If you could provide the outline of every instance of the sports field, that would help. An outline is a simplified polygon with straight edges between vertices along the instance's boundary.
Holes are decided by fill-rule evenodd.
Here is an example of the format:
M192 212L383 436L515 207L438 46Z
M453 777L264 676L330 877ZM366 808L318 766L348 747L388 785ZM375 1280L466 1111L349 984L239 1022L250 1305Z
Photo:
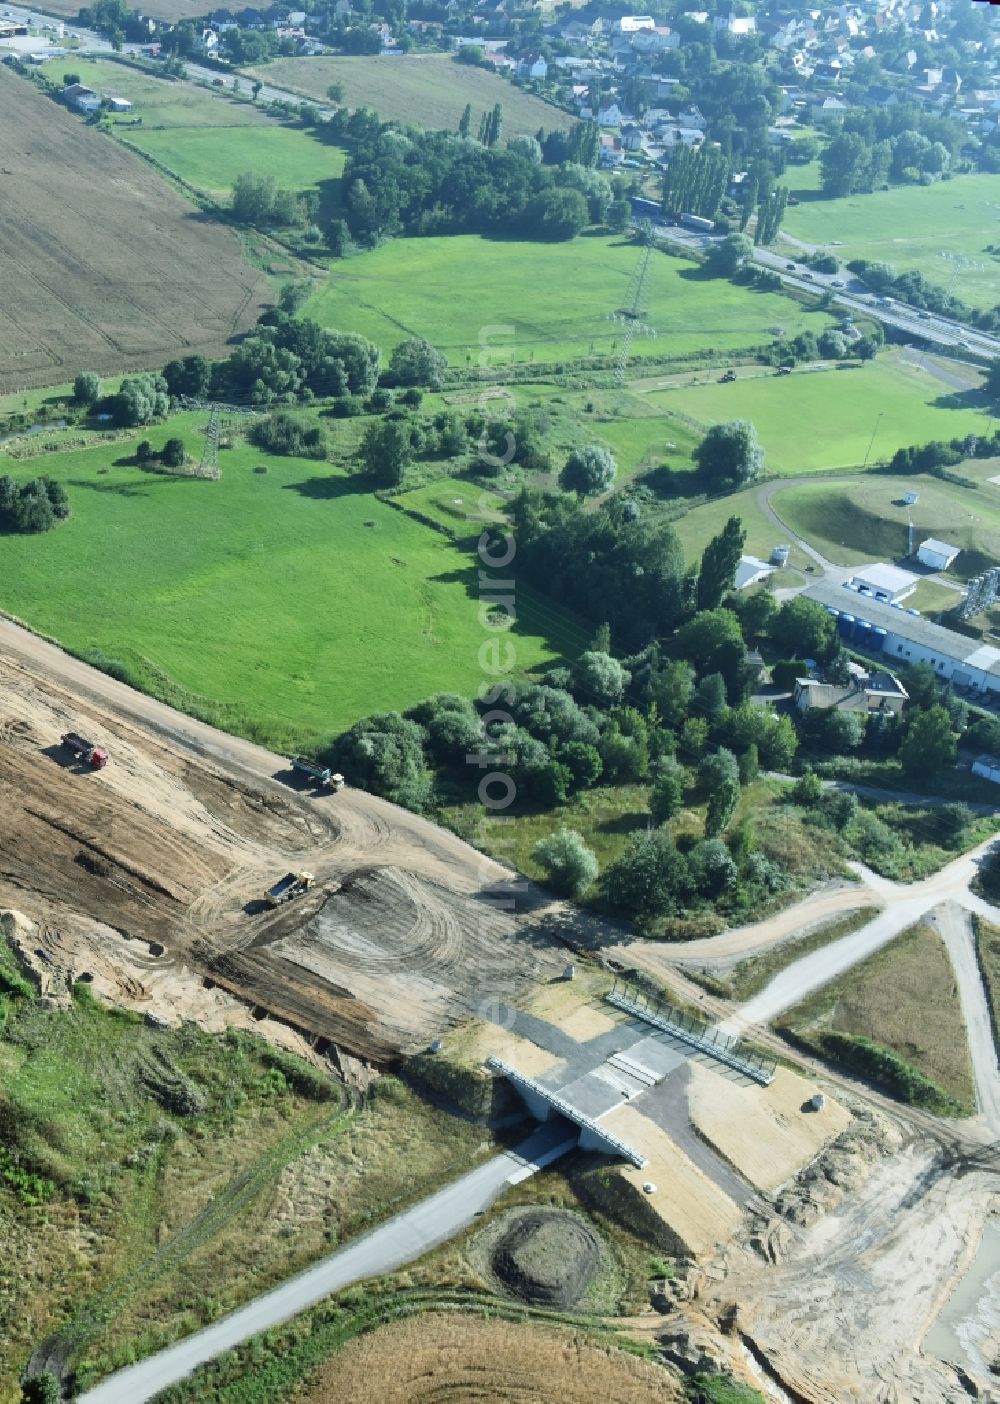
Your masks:
M343 149L323 143L299 126L281 124L247 102L234 102L191 84L161 79L113 62L79 61L70 56L63 63L97 92L125 97L135 105L132 113L114 120L118 136L155 157L184 180L214 196L228 195L237 176L248 171L273 175L282 187L301 190L341 177L346 157ZM131 126L132 119L141 117L141 125Z
M327 102L327 88L334 83L342 84L344 106L373 108L384 121L393 120L433 129L456 128L467 103L473 108L473 131L477 129L481 112L502 103L505 136L534 135L541 126L547 130L566 130L575 120L567 113L518 88L492 72L456 62L450 54L414 54L396 56L282 58L257 69L244 70L268 84L301 93L318 101Z
M907 186L826 201L811 195L785 212L783 227L789 234L808 243L829 247L834 239L843 246L832 250L845 261L860 258L888 262L900 271L915 269L975 307L990 307L1000 301L1000 258L984 251L987 244L1000 244L1000 180L992 174L971 174L926 186ZM795 170L788 177L795 191Z
M123 661L144 685L192 708L204 698L206 711L231 729L289 745L328 735L374 710L405 707L438 690L474 691L484 677L479 649L490 636L479 622L474 560L442 535L384 504L329 464L268 456L245 444L220 454L221 481L180 480L113 464L131 448L123 444L59 454L4 468L23 478L43 470L67 484L73 516L43 536L4 536L0 606L77 651L93 647ZM518 669L585 646L587 632L567 614L518 587L520 619L512 636ZM205 417L190 414L148 434L154 446L178 432L196 454Z
M775 493L772 504L782 520L836 563L851 565L874 559L897 560L908 553L907 518L912 519L915 544L931 535L962 548L950 574L966 580L1000 558L1000 490L986 483L976 491L921 475L903 477L879 475L832 482L792 485ZM911 489L919 494L917 503L907 508L902 495Z
M612 353L621 343L623 324L611 318L626 301L638 257L638 249L620 237L581 237L569 243L549 244L461 236L449 238L398 239L382 248L335 264L327 284L309 301L304 312L327 326L364 333L386 350L409 336L426 336L456 364L499 366L506 361L549 361ZM745 348L771 341L778 327L787 335L808 328L818 333L833 323L826 313L806 309L782 294L751 291L723 279L709 278L688 262L658 252L651 260L642 299L643 322L657 333L636 336L630 352L635 357Z
M925 369L904 363L890 350L869 364L824 370L802 370L784 378L767 371L726 384L715 382L651 392L649 399L665 411L679 411L706 427L731 418L753 421L766 452L766 471L786 475L862 466L867 454L870 463L889 456L899 447L987 431L989 422L986 412L975 405L976 395L954 396Z

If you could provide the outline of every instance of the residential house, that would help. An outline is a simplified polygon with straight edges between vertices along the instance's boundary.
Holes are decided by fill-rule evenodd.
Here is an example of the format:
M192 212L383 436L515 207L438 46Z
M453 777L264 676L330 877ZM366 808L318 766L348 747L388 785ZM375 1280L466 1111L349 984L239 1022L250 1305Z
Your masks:
M678 114L678 126L696 129L702 132L706 131L708 122L697 106L690 105Z
M611 102L598 109L597 118L598 124L603 127L620 127L625 117L616 102Z
M109 96L107 100L111 111L117 113L124 113L133 110L133 105L131 101L115 96Z
M682 145L695 149L700 148L705 139L705 133L697 128L676 126L668 127L662 129L658 134L658 138L665 148L669 148Z
M219 34L211 28L204 28L195 41L195 48L201 55L212 56L217 54L219 49Z
M666 26L658 26L653 31L644 30L634 35L631 41L631 48L635 54L653 54L666 52L680 46L680 35Z
M848 684L833 684L810 678L796 678L792 702L801 713L816 709L826 710L832 708L842 711L859 711L867 714L877 712L899 714L908 698L908 693L896 676L886 670L859 671Z
M519 60L516 67L517 76L523 78L544 80L548 72L548 63L542 55L534 53L526 55Z
M644 30L654 31L656 27L655 19L648 15L623 15L617 22L616 27L619 34L626 35L631 35Z
M725 32L734 37L747 37L756 33L756 20L754 16L739 17L731 14L715 16L712 22L714 32Z
M599 155L599 163L600 167L608 169L620 167L625 159L620 138L607 135L602 137Z
M643 134L639 126L633 123L622 126L620 134L623 147L626 151L640 151L642 147Z
M850 110L851 105L836 97L830 96L812 105L812 114L814 119L830 116L838 116Z

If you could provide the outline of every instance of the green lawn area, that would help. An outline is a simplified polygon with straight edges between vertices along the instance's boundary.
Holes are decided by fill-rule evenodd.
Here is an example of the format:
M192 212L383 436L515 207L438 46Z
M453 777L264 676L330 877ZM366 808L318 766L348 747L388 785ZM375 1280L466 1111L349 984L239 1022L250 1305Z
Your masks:
M234 102L192 84L161 79L116 62L78 59L66 58L68 68L99 93L124 97L135 104L133 112L113 119L119 137L155 157L188 183L213 195L228 194L236 177L247 171L272 174L281 186L298 190L340 178L347 157L343 149L323 143L298 126L283 125L248 103ZM141 125L131 126L134 117L142 117Z
M622 325L609 319L625 303L638 255L635 246L619 237L585 236L561 245L462 237L399 239L380 249L337 263L327 282L305 306L305 313L327 326L363 333L387 350L414 334L429 338L453 363L499 367L511 361L549 361L612 353L621 343ZM632 358L744 349L771 341L778 327L787 335L808 328L818 333L832 323L826 313L807 309L781 294L756 292L707 275L693 265L665 254L652 256L645 290L643 319L657 334L637 337L631 347Z
M904 478L874 475L845 481L795 485L783 489L773 497L773 507L790 527L837 563L851 565L874 559L896 560L908 554L907 509L901 498L908 489L919 493L918 502L910 508L916 544L930 534L963 548L949 574L962 579L969 578L1000 558L1000 503L983 489L967 489L923 475ZM923 608L937 602L926 597Z
M992 174L970 174L928 186L907 186L831 200L820 199L806 167L806 179L800 182L798 167L788 174L793 193L807 195L799 205L787 208L782 226L788 234L813 244L828 246L835 239L843 245L834 251L845 260L863 258L891 263L900 271L916 269L974 306L991 307L1000 299L1000 260L984 251L987 244L1000 242L1000 184Z
M330 84L342 84L345 106L373 108L382 119L415 124L429 129L456 128L467 103L473 107L473 132L477 129L481 113L499 102L503 108L505 136L534 135L539 128L565 130L574 125L572 116L487 70L455 62L453 56L441 54L415 54L403 56L325 57L280 58L258 69L244 70L271 85L296 91L324 103Z
M340 181L347 155L342 149L320 142L301 129L269 123L266 127L235 126L230 128L180 128L157 131L140 129L128 134L128 141L162 161L185 180L210 193L228 195L237 177L248 171L273 175L283 188L301 190L329 181Z
M474 560L447 538L378 500L332 465L268 456L245 444L221 453L222 479L217 482L172 478L114 464L132 450L121 444L46 456L10 468L18 478L44 471L67 483L73 516L45 536L5 536L0 607L78 651L94 648L123 661L140 684L229 728L285 746L325 737L375 709L406 708L434 691L474 691L484 678L479 652L488 635L479 622ZM513 632L518 670L578 648L586 631L564 611L520 588L517 603L524 616ZM189 415L148 434L155 447L178 431L196 453L205 416Z
M760 486L754 485L723 498L707 502L693 508L672 524L684 548L686 559L692 563L698 561L706 545L718 532L728 517L734 515L740 517L747 534L746 551L766 561L777 544L791 544L784 530L767 516L758 501ZM814 563L793 544L789 559L789 566L802 570ZM802 584L797 576L789 579L788 584Z
M871 443L870 462L890 456L899 447L973 433L985 433L989 427L989 417L975 403L975 391L962 396L947 395L938 381L918 367L902 365L895 352L882 352L874 363L827 370L804 370L784 378L765 372L759 377L743 377L730 384L713 383L674 387L650 393L649 398L665 411L681 412L704 426L738 417L755 423L766 455L766 472L788 475L862 466Z

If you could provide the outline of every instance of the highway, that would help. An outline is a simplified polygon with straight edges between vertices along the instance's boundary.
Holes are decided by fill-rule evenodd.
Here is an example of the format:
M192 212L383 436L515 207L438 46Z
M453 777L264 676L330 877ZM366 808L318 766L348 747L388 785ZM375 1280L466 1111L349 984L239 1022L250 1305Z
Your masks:
M932 314L921 313L897 301L880 302L861 281L845 270L837 274L825 275L812 271L798 261L769 249L755 247L751 256L755 263L777 274L785 286L816 295L828 290L832 293L834 305L846 314L861 313L906 335L938 347L947 352L992 358L1000 355L1000 338ZM653 226L657 238L684 248L693 254L703 255L723 236L708 234L657 221ZM841 281L847 286L834 286Z
M575 1146L577 1131L558 1121L543 1125L515 1150L494 1157L436 1193L225 1318L137 1364L124 1368L78 1398L78 1404L142 1404L201 1365L257 1334L292 1318L327 1296L365 1278L382 1275L414 1261L473 1222L510 1185L521 1182Z

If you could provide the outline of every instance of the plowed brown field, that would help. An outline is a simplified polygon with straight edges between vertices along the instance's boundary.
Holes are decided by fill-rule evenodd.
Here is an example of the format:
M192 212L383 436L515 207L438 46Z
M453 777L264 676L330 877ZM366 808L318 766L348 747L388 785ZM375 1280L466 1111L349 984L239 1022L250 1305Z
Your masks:
M195 352L220 356L231 336L251 325L269 296L265 279L246 262L235 234L181 199L151 167L50 99L30 82L0 67L0 289L0 392L68 381L81 369L109 373L140 367L155 368L174 357Z

